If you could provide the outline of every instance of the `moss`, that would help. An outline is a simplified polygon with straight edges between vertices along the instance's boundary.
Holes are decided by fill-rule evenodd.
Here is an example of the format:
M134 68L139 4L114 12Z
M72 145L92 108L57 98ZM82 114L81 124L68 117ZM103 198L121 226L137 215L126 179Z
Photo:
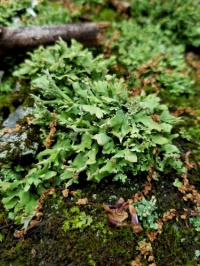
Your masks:
M82 206L76 206L71 196L64 198L59 190L53 196L49 196L45 198L43 206L43 221L36 227L32 229L26 234L24 242L13 238L13 228L10 232L8 239L0 248L1 255L0 264L5 265L11 263L14 265L38 265L42 263L52 265L58 264L85 265L130 265L130 262L138 255L137 246L139 241L143 240L147 236L145 231L141 234L134 234L129 227L115 228L108 223L107 215L102 214L102 209L97 206L92 206L88 205ZM183 219L176 223L175 219L170 222L165 223L162 233L152 244L157 265L185 265L190 262L195 264L196 260L194 258L196 249L200 249L200 235L192 228L187 228ZM163 185L167 194L167 198L163 195L164 188L160 187L159 182L153 182L153 193L157 195L161 207L159 211L161 213L171 208L171 204L177 207L183 203L181 196L172 197L173 194L177 194L176 188L170 185L174 177L163 177ZM95 192L96 196L96 200L92 199L93 191L89 191L88 186L80 186L81 190L81 196L86 197L91 201L99 202L103 199L104 203L111 195L123 196L122 191L126 192L128 196L132 195L132 192L127 193L128 187L134 186L129 184L119 187L119 184L111 184L104 181L98 185L98 189ZM63 231L62 227L66 219L65 213L69 213L68 221L81 213L92 216L93 222L81 232L79 228ZM22 262L25 255L26 257L26 263ZM78 189L75 185L73 189ZM146 265L145 260L142 265ZM69 211L73 208L74 212Z
M189 265L193 260L193 265L197 265L197 262L194 261L195 250L199 248L199 242L198 244L193 240L197 234L194 229L190 228L189 229L183 226L181 222L178 223L178 225L172 222L164 225L162 234L158 238L153 244L154 256L155 254L157 265Z
M109 8L104 8L100 13L98 16L98 21L114 21L114 20L116 16L116 15L115 11Z

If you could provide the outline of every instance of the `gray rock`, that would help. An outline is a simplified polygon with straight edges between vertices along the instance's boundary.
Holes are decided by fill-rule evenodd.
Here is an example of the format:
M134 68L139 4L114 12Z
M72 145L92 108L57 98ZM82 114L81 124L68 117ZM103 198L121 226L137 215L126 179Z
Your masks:
M0 163L3 163L24 162L26 163L26 161L30 163L30 159L36 155L38 148L39 144L37 140L39 139L35 134L34 129L26 124L19 130L21 131L17 132L3 134L3 130L0 131ZM3 126L10 129L14 128L17 124L18 120L23 118L27 115L32 113L32 108L28 107L24 108L19 106L14 112L10 114L8 118L3 122Z
M32 114L32 108L30 107L23 107L19 106L14 112L9 115L7 119L3 121L2 125L6 128L10 128L10 129L15 127L17 123L18 120L21 119L27 115Z
M34 141L30 141L30 138L31 134L35 134L29 130L28 130L24 132L23 133L24 129L22 129L22 132L15 132L11 134L6 134L2 135L2 130L0 133L1 134L0 139L0 162L3 163L10 163L18 161L27 160L33 157L36 153L38 149L39 143Z

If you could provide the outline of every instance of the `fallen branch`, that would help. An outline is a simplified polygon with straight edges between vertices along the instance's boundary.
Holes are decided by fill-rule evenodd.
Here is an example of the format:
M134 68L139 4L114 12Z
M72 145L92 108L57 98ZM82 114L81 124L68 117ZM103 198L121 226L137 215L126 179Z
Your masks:
M88 46L97 45L102 45L105 40L106 31L109 25L109 22L103 22L99 23L94 23L74 24L70 24L50 26L36 26L15 28L13 27L6 27L0 26L0 55L3 55L9 51L14 50L28 50L36 47L39 45L48 45L54 43L60 37L65 41L70 41L71 39L75 39L80 42Z

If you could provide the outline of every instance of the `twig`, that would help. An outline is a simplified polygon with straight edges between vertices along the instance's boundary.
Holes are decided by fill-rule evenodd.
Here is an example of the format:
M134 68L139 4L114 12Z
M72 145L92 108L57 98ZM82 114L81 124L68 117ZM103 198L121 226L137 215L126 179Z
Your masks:
M11 227L14 223L12 221L12 223L5 225L1 226L0 229L1 230Z
M0 25L0 55L4 55L6 53L11 50L28 50L36 47L39 45L47 45L53 43L61 37L65 41L70 41L71 39L75 39L85 45L91 46L94 45L96 46L104 44L106 33L106 31L110 24L107 22L102 22L100 23L93 23L73 24L69 24L49 26L36 26L15 28L13 27L4 27Z

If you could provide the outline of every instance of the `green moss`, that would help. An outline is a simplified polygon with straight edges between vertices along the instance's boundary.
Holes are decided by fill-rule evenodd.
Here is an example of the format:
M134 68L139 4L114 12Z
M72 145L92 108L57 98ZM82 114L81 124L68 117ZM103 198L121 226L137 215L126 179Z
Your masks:
M186 265L186 264L194 259L195 250L199 247L199 244L195 243L194 239L196 235L196 233L194 229L190 228L190 229L182 227L181 223L176 224L171 222L172 223L166 223L163 228L163 232L153 244L154 255L159 266L161 262L162 263L168 265ZM194 263L193 265L198 265Z
M115 19L116 15L115 11L109 8L104 8L100 13L97 18L98 21L113 21Z

